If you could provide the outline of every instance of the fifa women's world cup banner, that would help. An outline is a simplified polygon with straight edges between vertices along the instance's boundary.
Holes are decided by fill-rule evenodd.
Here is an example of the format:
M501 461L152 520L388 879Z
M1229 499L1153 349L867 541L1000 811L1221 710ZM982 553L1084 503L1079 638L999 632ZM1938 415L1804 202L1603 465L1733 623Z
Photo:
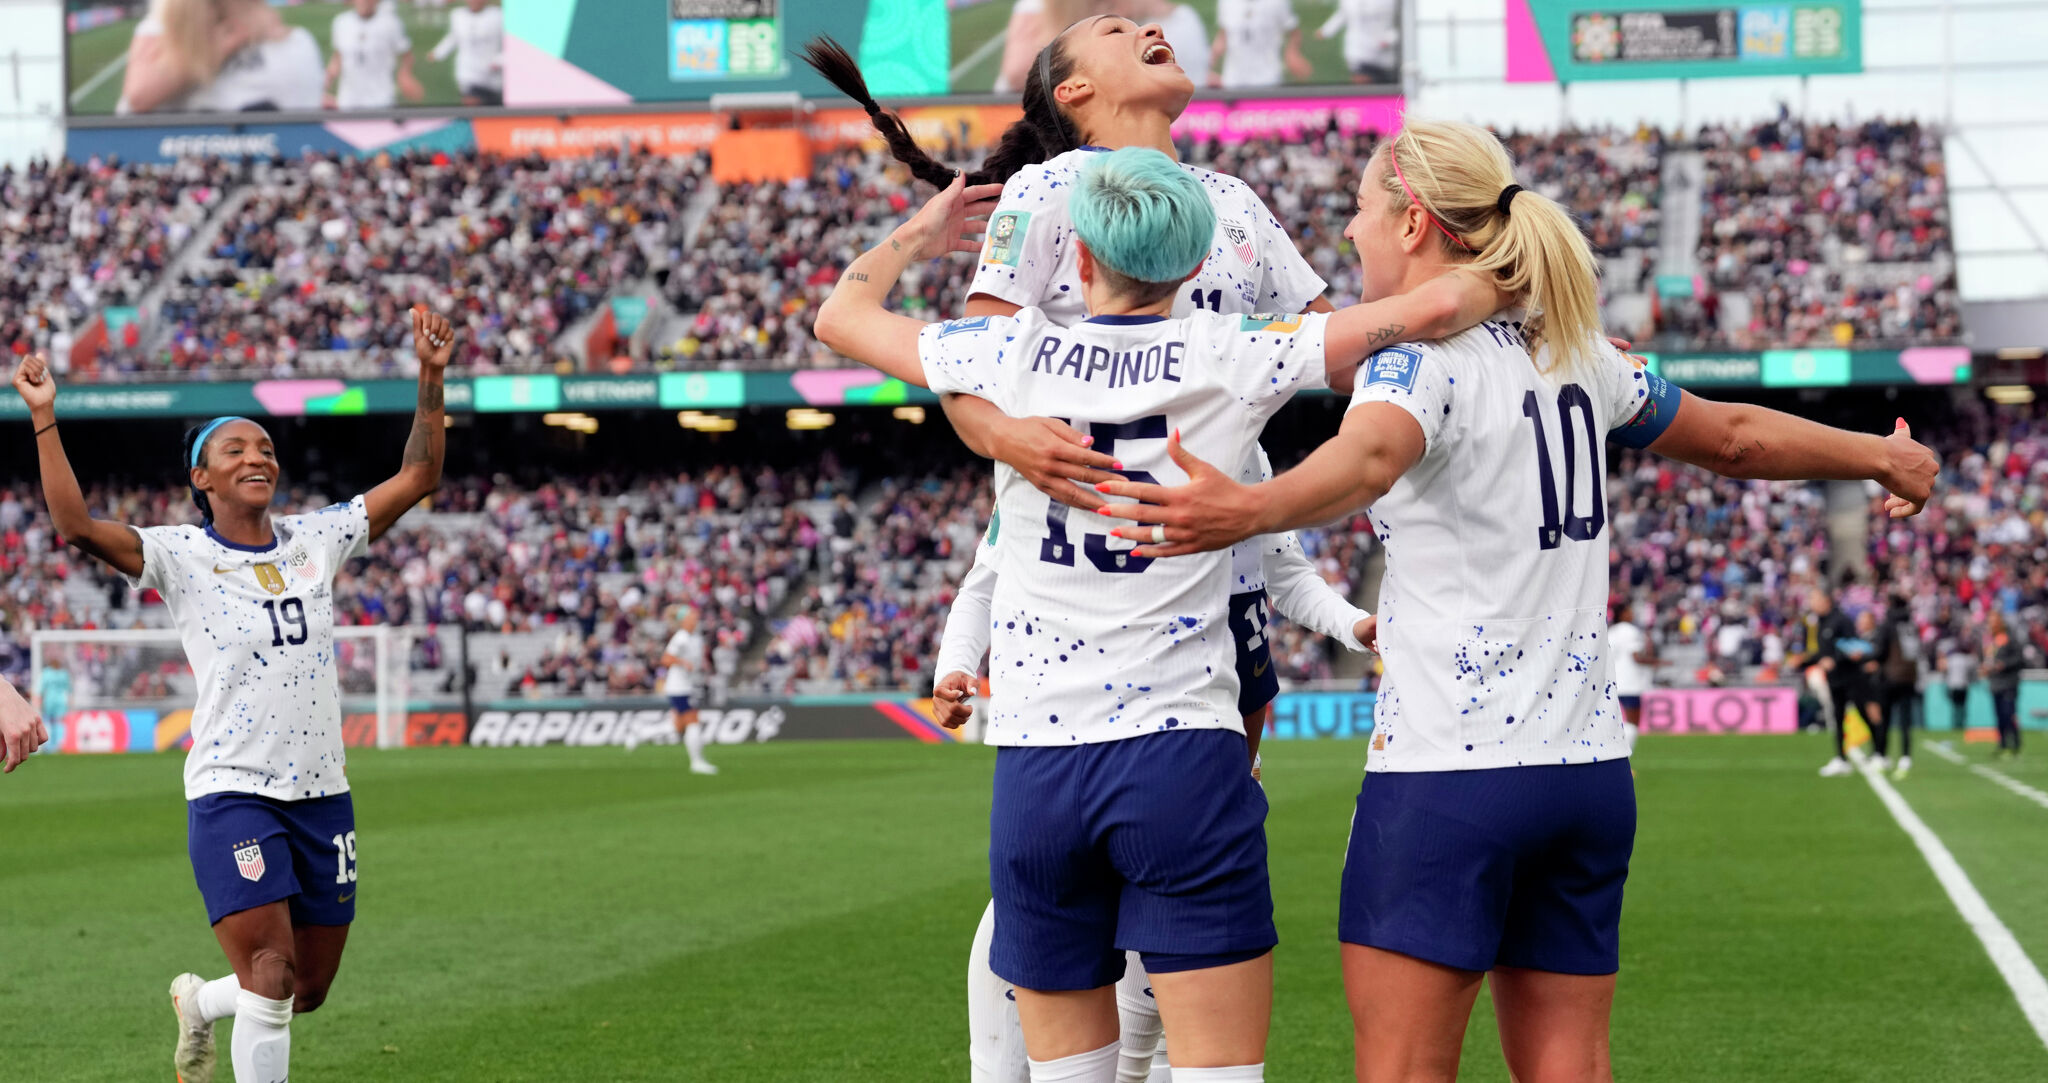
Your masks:
M1861 0L1786 0L1782 2L1719 5L1692 0L1506 0L1506 79L1510 82L1570 82L1599 79L1665 79L1853 73L1862 71Z

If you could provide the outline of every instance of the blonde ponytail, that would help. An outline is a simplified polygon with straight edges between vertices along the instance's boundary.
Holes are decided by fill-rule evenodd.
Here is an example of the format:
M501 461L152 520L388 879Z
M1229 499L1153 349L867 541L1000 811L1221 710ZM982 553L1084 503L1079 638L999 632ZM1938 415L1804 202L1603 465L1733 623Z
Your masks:
M1409 120L1386 149L1399 169L1384 170L1383 185L1396 205L1405 209L1412 197L1440 226L1435 241L1447 255L1473 270L1494 273L1502 289L1520 298L1530 311L1534 336L1542 341L1538 370L1570 372L1593 359L1601 333L1596 262L1584 235L1564 206L1528 189L1508 191L1515 183L1512 161L1496 136L1482 128L1458 122Z

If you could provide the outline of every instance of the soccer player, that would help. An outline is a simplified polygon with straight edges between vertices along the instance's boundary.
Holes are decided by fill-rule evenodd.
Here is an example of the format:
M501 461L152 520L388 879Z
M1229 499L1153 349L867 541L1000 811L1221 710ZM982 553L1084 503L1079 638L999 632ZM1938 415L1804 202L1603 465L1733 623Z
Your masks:
M503 33L502 8L488 5L487 0L466 0L466 6L449 13L449 32L430 54L435 61L444 61L452 53L455 57L455 78L466 107L503 105L502 43Z
M1632 754L1639 732L1642 696L1647 693L1658 658L1656 648L1642 629L1634 623L1633 602L1624 601L1616 609L1615 621L1608 631L1607 647L1613 661L1612 672L1614 689L1625 727L1627 746Z
M412 102L420 102L425 94L413 72L412 45L396 12L379 12L379 0L352 0L351 7L334 17L330 37L331 52L325 76L334 86L329 96L332 107L343 110L392 109L399 93Z
M152 0L148 13L136 26L129 46L117 113L178 112L225 112L318 109L321 102L320 50L310 31L289 25L266 0Z
M49 732L42 720L10 683L0 679L0 773L10 773L36 751L49 739Z
M1634 837L1635 806L1624 732L1608 681L1612 663L1605 624L1609 569L1602 447L1609 438L1736 477L1878 480L1894 518L1918 513L1936 477L1936 458L1900 424L1888 438L1849 433L1760 407L1710 402L1681 392L1600 341L1593 254L1565 208L1514 183L1513 164L1493 134L1468 124L1411 121L1370 160L1346 234L1359 248L1368 297L1385 296L1462 266L1506 284L1516 302L1476 328L1437 342L1420 338L1382 349L1365 362L1342 430L1297 469L1249 487L1171 445L1171 456L1193 479L1184 487L1113 481L1103 488L1130 501L1104 510L1145 524L1118 528L1117 537L1144 539L1134 556L1164 559L1221 548L1249 536L1326 520L1370 506L1388 553L1378 633L1386 670L1343 875L1339 931L1361 1083L1454 1079L1471 1006L1488 973L1506 1063L1515 1079L1605 1080L1622 894Z
M334 980L355 910L358 887L355 821L344 766L331 584L340 567L439 487L444 447L443 378L455 336L447 320L414 308L411 323L420 367L418 408L397 474L355 499L303 514L275 517L269 513L280 473L274 445L262 426L245 418L218 418L188 434L181 462L202 525L138 528L92 517L60 441L54 380L41 356L23 359L12 380L30 410L51 519L64 540L162 596L184 645L198 684L185 776L189 853L207 915L234 973L211 981L184 973L170 987L180 1030L173 1062L182 1083L206 1083L214 1073L213 1022L233 1015L232 1062L236 1083L282 1083L288 1076L291 1016L319 1008Z
M1183 1083L1260 1080L1271 997L1271 904L1264 863L1264 796L1250 776L1228 621L1228 558L1152 566L1070 516L1011 470L997 480L1002 556L991 616L993 689L988 738L1000 750L991 825L991 873L998 915L990 951L995 973L1015 984L1032 1079L1113 1080L1120 1047L1114 983L1124 972L1124 950L1140 950L1172 1042L1173 1075ZM1499 304L1489 282L1455 275L1398 299L1330 315L1167 317L1209 251L1217 221L1203 185L1160 151L1131 147L1100 156L1083 170L1069 205L1089 319L1066 329L1035 308L932 325L885 311L886 294L912 259L978 248L965 234L994 191L958 179L893 236L852 263L818 314L818 338L848 356L936 390L993 397L1007 412L1074 416L1107 454L1120 449L1127 476L1148 478L1170 431L1182 426L1235 462L1249 454L1264 420L1298 389L1322 385L1327 370L1354 365L1389 318L1411 326L1456 326Z
M1318 38L1327 40L1339 34L1344 36L1343 55L1355 84L1393 84L1399 82L1399 0L1338 0L1336 9L1317 33Z
M704 640L698 633L699 615L695 607L685 606L678 622L678 627L666 644L660 663L665 666L664 691L671 707L673 724L689 755L692 773L703 775L715 775L719 770L705 759L702 750L705 734L698 726L698 710L693 698L700 693L698 677L706 657Z
M1217 31L1211 48L1211 62L1221 66L1210 78L1210 86L1228 89L1266 88L1280 85L1288 74L1298 82L1308 81L1314 72L1301 51L1302 31L1290 0L1220 0L1217 9Z
M67 714L73 686L73 678L69 669L62 665L53 650L45 656L43 666L35 673L31 688L31 701L42 718L51 726L60 725Z

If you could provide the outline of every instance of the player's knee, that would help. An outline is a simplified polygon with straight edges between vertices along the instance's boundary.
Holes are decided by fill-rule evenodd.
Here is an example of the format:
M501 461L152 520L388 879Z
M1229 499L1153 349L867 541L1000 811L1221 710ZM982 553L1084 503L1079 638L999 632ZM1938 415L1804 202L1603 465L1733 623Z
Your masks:
M328 982L322 981L318 982L297 980L293 992L293 1010L295 1014L302 1014L314 1011L323 1005L327 997L330 986Z
M252 992L273 1000L285 1000L294 998L295 975L293 958L288 954L271 948L258 948L252 953L249 964Z

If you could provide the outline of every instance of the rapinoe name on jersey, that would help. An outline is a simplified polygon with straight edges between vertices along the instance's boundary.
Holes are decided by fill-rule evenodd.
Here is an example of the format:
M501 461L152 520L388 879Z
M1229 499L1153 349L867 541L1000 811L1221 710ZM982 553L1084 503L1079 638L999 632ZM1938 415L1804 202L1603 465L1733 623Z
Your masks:
M1094 384L1098 376L1107 375L1107 387L1114 388L1161 381L1181 382L1180 368L1186 348L1182 341L1155 343L1140 349L1112 350L1105 346L1076 342L1069 346L1059 336L1046 334L1039 341L1029 371L1068 376Z

